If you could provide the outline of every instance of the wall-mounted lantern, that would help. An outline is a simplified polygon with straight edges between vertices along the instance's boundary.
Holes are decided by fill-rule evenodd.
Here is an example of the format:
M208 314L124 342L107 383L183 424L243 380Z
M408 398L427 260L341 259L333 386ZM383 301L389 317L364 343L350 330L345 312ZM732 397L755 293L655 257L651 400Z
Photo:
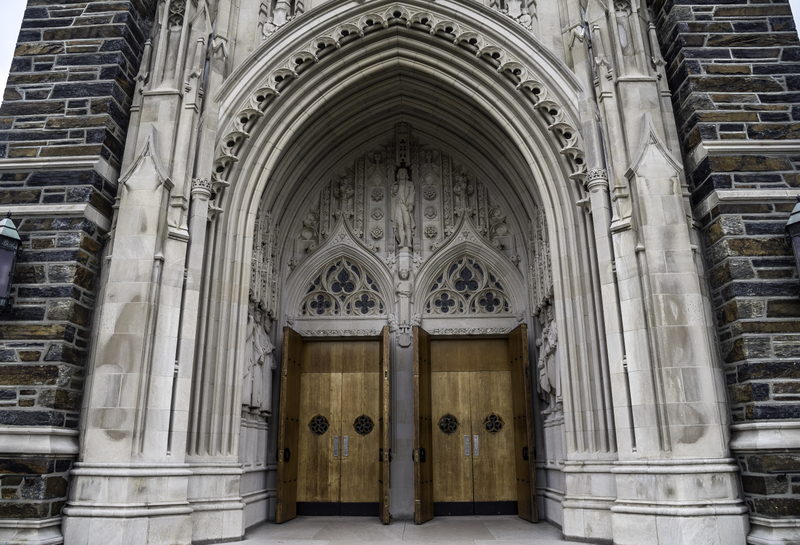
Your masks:
M0 309L5 309L9 306L12 281L17 257L20 247L20 238L14 223L10 218L10 211L8 217L0 220Z
M792 248L795 261L795 267L800 275L800 195L797 198L798 201L792 212L785 228L787 238Z

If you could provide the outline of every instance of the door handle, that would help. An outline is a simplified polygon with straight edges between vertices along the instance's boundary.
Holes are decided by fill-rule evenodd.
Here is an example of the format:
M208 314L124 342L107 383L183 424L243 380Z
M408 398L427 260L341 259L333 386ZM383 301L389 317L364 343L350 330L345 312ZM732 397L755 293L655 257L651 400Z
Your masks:
M346 435L344 436L343 437L343 457L348 457L348 436Z
M479 435L474 435L474 440L473 453L474 457L479 457Z
M334 438L333 455L334 457L338 457L339 451L339 437L337 434Z
M425 461L426 463L426 452L424 448L421 448L420 451L420 462L424 463Z
M286 448L285 447L283 454L283 461L285 462L289 462L291 457L291 454L290 449Z
M470 436L468 435L464 435L464 456L470 456Z
M528 447L526 446L525 445L522 449L522 458L524 461L528 461L529 457L528 452Z

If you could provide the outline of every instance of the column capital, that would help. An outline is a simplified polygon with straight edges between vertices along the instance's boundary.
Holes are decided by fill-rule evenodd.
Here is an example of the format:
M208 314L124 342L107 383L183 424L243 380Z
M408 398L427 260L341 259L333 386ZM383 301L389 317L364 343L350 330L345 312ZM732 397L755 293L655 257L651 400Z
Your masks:
M211 181L207 178L192 178L192 196L205 196L210 199L212 192L212 186Z
M587 189L591 190L596 187L608 189L608 177L607 170L603 168L593 168L589 170L587 177Z

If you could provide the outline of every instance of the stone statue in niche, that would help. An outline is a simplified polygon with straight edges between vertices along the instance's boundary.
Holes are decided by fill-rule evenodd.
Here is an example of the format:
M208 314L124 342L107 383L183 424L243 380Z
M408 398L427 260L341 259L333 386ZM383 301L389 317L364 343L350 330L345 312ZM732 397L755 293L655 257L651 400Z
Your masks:
M352 182L345 176L339 176L334 184L333 193L334 197L339 200L339 208L336 213L344 213L346 217L352 216L350 201L354 194L354 188Z
M303 251L309 253L314 251L319 243L319 235L320 217L317 211L319 205L316 203L313 208L309 210L302 222L303 226L300 233L300 240Z
M409 346L411 342L410 329L412 324L411 309L411 298L413 294L415 276L413 270L402 268L394 270L394 282L396 294L397 314L395 318L396 327L400 332L398 339L400 346Z
M559 395L557 362L556 353L558 341L557 324L553 314L553 306L548 306L543 312L543 322L544 328L536 343L539 348L539 357L537 363L539 382L542 391L547 397L548 407L543 413L550 414L556 410Z
M268 14L269 10L266 4L262 3L260 7L259 16L259 42L262 42L266 40L275 32L276 28L272 15Z
M400 167L397 172L397 178L391 189L392 203L392 221L395 237L399 248L409 248L413 247L413 239L415 232L415 224L413 216L415 201L415 189L413 184L409 177L407 167Z
M253 410L269 413L271 405L272 379L272 372L275 368L274 347L269 337L271 322L270 318L256 302L251 299L248 312L247 331L247 338L245 348L245 365L243 383L242 404Z
M457 174L455 176L453 186L453 194L455 198L455 205L454 214L458 216L469 209L469 198L474 192L474 187L470 182L468 174L462 170Z

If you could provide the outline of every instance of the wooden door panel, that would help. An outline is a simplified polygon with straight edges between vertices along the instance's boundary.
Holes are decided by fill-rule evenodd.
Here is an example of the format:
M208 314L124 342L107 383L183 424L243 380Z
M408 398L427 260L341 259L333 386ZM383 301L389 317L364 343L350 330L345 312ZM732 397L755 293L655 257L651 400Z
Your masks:
M474 502L512 502L517 500L516 477L514 458L513 406L510 394L512 389L510 371L480 371L469 373L470 384L473 443L472 461L474 478ZM487 430L487 421L493 427L492 431ZM475 435L478 440L476 449Z
M514 418L514 458L516 473L518 513L521 518L534 522L538 522L538 511L536 501L535 466L535 457L532 410L532 395L527 333L527 326L523 323L509 334L508 349L512 380L512 395Z
M279 419L276 522L281 523L296 517L298 462L298 433L300 390L300 364L302 353L302 337L288 327L284 329L281 376Z
M507 339L489 339L475 338L465 339L437 339L431 341L431 360L432 372L459 371L476 371L509 370L508 345Z
M389 503L390 491L390 464L391 458L390 421L390 405L391 401L390 392L390 332L388 326L384 326L381 337L381 373L379 377L380 385L380 410L379 429L381 446L379 483L380 487L380 519L383 524L389 524L391 516Z
M433 466L432 459L435 455L432 448L431 361L430 335L424 330L418 326L413 326L414 416L414 448L413 457L414 461L415 497L415 524L421 524L433 518Z
M431 377L431 389L437 394L432 399L433 432L432 437L432 459L434 479L433 488L433 501L437 503L473 502L472 435L470 408L470 372L432 372ZM440 420L447 415L452 415L458 424L454 433L446 433L439 427ZM468 441L466 450L464 442L465 435Z
M331 503L340 501L340 465L341 453L334 457L334 438L342 434L341 424L342 380L342 373L302 373L300 403L298 459L299 472L297 502L320 502ZM321 435L315 434L310 425L313 418L322 416L328 422L328 429ZM304 351L304 357L316 355L316 350Z
M358 372L342 373L342 414L341 433L342 437L341 466L341 503L378 503L380 499L379 479L380 469L379 453L381 441L379 432L376 428L380 415L379 402L380 385L379 360L373 360L369 366L374 372ZM366 420L357 422L362 416L367 417L372 424L371 431L363 435L358 433L357 428L365 431Z

